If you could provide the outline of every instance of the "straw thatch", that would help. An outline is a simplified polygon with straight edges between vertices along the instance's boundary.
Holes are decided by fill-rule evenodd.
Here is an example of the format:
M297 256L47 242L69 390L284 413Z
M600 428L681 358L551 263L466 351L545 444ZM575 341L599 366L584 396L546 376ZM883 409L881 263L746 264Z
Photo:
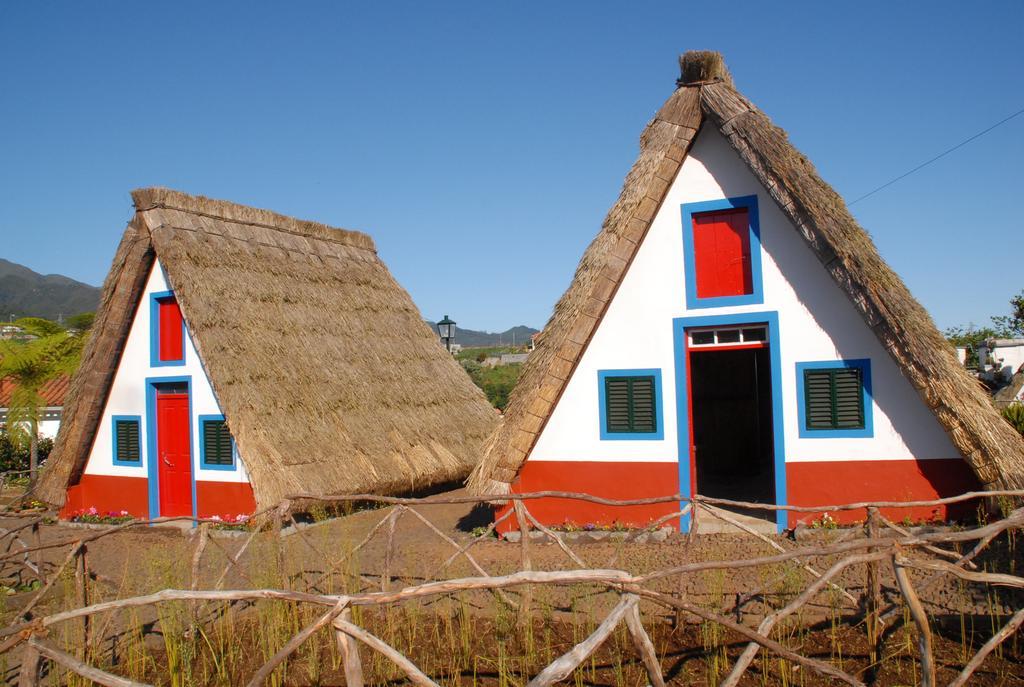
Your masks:
M411 300L377 256L371 237L243 206L162 189L144 189L133 192L136 212L126 231L106 281L94 331L70 391L63 424L39 490L42 499L62 505L67 485L75 483L82 472L148 271L157 257L179 302L187 326L249 473L258 507L270 506L292 493L405 493L464 478L482 455L482 444L498 422L482 393L441 346Z
M484 459L468 480L474 493L500 495L508 492L588 344L676 174L695 135L702 126L714 127L725 137L790 220L920 394L985 487L1024 488L1024 440L998 416L981 386L967 373L926 312L895 273L885 264L867 233L853 219L839 195L819 177L812 164L789 143L786 133L735 90L720 54L701 51L681 57L682 76L676 89L642 134L640 154L602 228L582 258L571 285L556 306L510 400L504 424L496 430Z

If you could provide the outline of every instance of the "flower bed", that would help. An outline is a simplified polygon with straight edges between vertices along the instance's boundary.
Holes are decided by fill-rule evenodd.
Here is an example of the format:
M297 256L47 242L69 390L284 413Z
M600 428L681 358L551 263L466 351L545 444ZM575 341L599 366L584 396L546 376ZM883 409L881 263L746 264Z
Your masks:
M250 529L250 524L251 516L246 514L239 514L235 515L229 514L222 515L213 515L204 519L213 523L212 528L216 530L238 531Z
M69 519L72 522L94 524L102 524L115 525L127 523L135 519L127 510L100 512L97 508L93 506L87 509L83 509L73 512Z

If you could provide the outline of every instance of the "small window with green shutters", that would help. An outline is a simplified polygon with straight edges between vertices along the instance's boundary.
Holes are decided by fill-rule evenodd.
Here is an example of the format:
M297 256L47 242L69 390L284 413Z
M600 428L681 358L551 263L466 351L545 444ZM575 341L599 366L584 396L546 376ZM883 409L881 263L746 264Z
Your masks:
M605 406L606 432L613 434L630 433L654 433L658 431L655 384L655 376L609 376L604 378L605 392Z
M865 428L864 384L864 373L859 367L841 367L829 369L805 369L804 374L805 419L807 430L860 430Z
M202 462L204 468L213 469L230 469L234 468L233 445L232 437L225 421L221 416L212 418L201 418L202 434Z
M112 419L113 423L114 455L114 463L132 466L141 465L142 456L141 451L140 424L140 418L136 416L114 416Z

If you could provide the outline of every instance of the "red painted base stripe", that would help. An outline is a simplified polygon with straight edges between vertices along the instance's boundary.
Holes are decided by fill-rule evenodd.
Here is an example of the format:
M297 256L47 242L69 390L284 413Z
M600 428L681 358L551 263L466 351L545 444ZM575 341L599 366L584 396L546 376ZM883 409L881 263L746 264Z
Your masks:
M214 516L233 516L241 514L252 514L255 510L256 506L252 488L248 483L236 483L197 481L196 486L198 509L198 517L203 518Z
M832 505L864 501L912 501L937 499L979 489L977 481L966 462L957 458L945 460L931 460L803 462L787 464L788 504L800 506ZM618 499L644 498L668 495L678 491L678 465L674 463L623 463L560 461L527 461L513 486L513 492L522 493L549 490L571 491ZM606 506L568 499L541 499L527 502L528 510L545 525L605 525L616 522L641 527L679 509L675 503L625 507ZM898 508L883 509L883 515L895 521L916 521L959 519L973 515L978 503L964 503L950 507ZM831 515L838 523L849 524L864 520L865 511L846 511ZM789 513L789 526L820 519L820 514ZM513 518L499 526L500 533L518 529ZM498 509L498 516L502 515L510 506ZM667 524L677 528L679 521L674 520Z
M94 507L102 513L126 511L134 517L148 519L148 480L144 478L84 474L79 483L68 488L65 506L61 511L60 517L66 519L72 517L75 512Z
M93 475L85 474L79 483L68 488L66 504L59 514L61 518L67 519L73 516L76 512L94 507L101 513L126 511L137 518L145 519L149 518L148 479L117 476ZM198 481L196 485L197 505L197 516L202 517L250 514L257 508L251 486L247 483L212 482Z
M523 467L513 487L514 491L520 493L548 490L574 491L615 499L627 499L669 495L678 491L678 465L673 463L632 462L628 463L549 461L528 462ZM608 506L567 499L541 499L526 502L529 512L545 525L561 525L568 522L581 526L588 524L609 525L616 522L633 526L644 526L657 519L678 510L678 503L622 507ZM513 517L498 527L501 532L517 529ZM678 527L678 520L673 520L669 525Z
M788 498L791 505L807 506L840 504L867 501L897 501L932 500L981 489L967 462L957 458L938 460L800 462L787 464L787 478ZM882 515L897 522L909 517L912 521L957 519L972 515L978 503L964 503L950 507L882 509ZM838 522L846 524L864 520L866 511L845 511L831 516ZM811 522L821 515L791 512L788 525L794 526L800 521Z

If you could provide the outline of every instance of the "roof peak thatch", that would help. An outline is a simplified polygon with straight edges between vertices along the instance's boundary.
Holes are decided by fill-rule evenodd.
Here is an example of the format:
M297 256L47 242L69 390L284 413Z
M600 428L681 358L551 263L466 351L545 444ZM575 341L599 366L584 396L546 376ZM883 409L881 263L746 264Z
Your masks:
M265 228L318 239L337 242L349 246L376 252L374 241L370 236L362 232L334 227L313 221L299 219L268 210L251 207L228 201L213 199L199 195L193 195L163 187L147 187L133 190L131 194L137 213L159 208L164 208Z
M701 50L690 50L679 56L680 76L676 83L678 87L700 85L706 83L722 81L733 86L733 79L725 63L723 55L719 51Z

